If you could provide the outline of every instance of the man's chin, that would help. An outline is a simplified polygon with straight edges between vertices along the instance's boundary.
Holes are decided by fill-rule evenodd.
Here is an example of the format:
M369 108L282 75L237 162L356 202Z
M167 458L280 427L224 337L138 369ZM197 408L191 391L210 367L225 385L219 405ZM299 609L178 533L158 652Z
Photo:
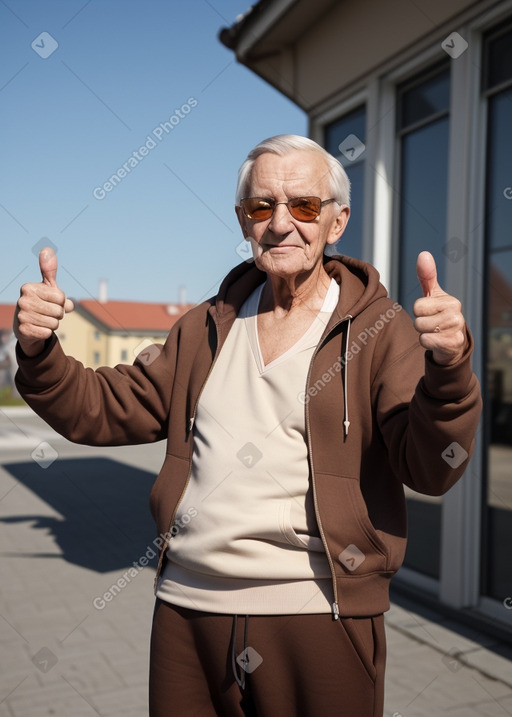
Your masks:
M281 255L265 256L265 255L255 258L255 263L258 269L272 275L283 277L291 277L304 272L307 271L307 267L304 267L304 262L294 261L290 261L291 257Z

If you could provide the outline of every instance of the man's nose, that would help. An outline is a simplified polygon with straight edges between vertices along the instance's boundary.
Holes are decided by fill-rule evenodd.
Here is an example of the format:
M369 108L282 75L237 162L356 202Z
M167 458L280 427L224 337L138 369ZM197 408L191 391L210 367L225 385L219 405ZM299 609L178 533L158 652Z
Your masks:
M277 203L275 206L274 211L268 226L271 231L277 234L283 234L288 233L293 230L294 226L292 221L292 217L285 203Z

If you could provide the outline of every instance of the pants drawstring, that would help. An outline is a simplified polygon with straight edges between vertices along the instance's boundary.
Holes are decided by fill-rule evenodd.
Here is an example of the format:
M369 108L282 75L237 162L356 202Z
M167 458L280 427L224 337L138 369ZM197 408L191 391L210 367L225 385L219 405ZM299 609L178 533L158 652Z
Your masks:
M247 651L248 645L248 628L249 616L245 615L243 650L238 657L241 657L240 664L237 660L236 649L236 638L238 615L233 615L233 621L231 639L231 658L233 674L235 679L241 690L245 690L246 682L246 671L244 666L248 661Z

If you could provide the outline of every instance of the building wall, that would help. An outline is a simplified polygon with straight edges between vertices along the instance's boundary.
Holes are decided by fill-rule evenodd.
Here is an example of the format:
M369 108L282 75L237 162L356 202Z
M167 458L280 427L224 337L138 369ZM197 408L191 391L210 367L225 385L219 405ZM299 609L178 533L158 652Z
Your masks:
M423 43L434 28L442 25L462 10L474 3L463 0L431 0L427 3L412 3L407 0L393 0L385 2L381 0L353 0L349 2L337 3L329 14L318 22L306 36L299 40L296 51L297 65L297 87L300 94L308 98L313 106L338 91L341 85L348 86L354 81L381 66L383 58L387 60L404 49L419 42Z
M408 47L427 44L429 36L463 11L473 6L489 4L471 2L467 0L431 0L427 3L413 3L408 0L350 0L335 3L330 11L324 15L314 24L291 47L284 47L281 54L254 63L254 67L285 93L290 95L290 87L299 105L308 111L312 110L343 87L348 87L365 75L376 70L393 57Z
M106 365L114 366L120 363L131 364L135 360L136 356L143 348L149 344L164 344L166 336L158 335L150 336L139 334L138 335L122 336L113 335L109 337L108 346L108 352Z
M78 311L74 311L66 315L60 323L59 328L56 333L66 354L71 355L86 366L92 366L93 352L93 346L96 341L99 347L95 350L100 350L99 345L101 342L94 339L95 327L82 315Z
M65 353L72 356L86 366L95 369L101 366L115 366L121 363L131 364L140 350L134 351L144 342L163 344L167 334L156 334L148 336L148 332L139 332L126 335L111 334L95 325L82 314L75 310L64 317L57 332L56 332Z

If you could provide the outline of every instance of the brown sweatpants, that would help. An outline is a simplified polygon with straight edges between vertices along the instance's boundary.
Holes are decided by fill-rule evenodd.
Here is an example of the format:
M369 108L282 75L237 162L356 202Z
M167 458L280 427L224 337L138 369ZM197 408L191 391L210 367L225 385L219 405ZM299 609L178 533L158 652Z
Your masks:
M150 717L368 717L383 717L385 645L384 616L333 619L330 614L262 616L237 616L199 612L171 605L156 599L151 640L150 680L149 689Z

